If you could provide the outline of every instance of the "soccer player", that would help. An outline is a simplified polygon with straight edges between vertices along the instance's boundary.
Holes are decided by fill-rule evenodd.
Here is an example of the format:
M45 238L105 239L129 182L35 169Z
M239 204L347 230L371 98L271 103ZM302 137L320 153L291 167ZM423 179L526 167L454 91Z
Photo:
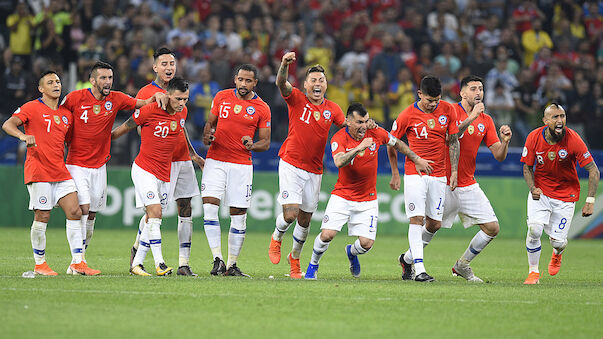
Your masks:
M480 229L471 241L461 258L457 260L452 270L453 274L474 282L483 282L479 277L475 276L470 266L470 262L495 238L499 231L498 220L488 199L476 181L474 176L478 149L483 139L495 158L500 162L505 160L512 134L510 127L506 125L501 126L499 131L500 140L496 133L496 128L491 117L484 113L484 106L483 102L484 92L483 80L476 76L467 76L461 80L461 101L455 106L457 118L455 122L458 126L460 150L458 173L458 186L454 191L447 187L443 214L442 227L451 228L457 213L460 217L465 228L478 224ZM447 176L450 177L451 170L449 160L446 161ZM405 269L412 269L406 263ZM403 260L403 265L407 262Z
M193 147L189 147L190 142L187 138L185 129L177 142L172 161L170 177L170 196L175 200L178 208L179 265L177 275L196 276L192 271L189 265L193 228L191 198L200 194L193 164L191 158L203 169L204 159L197 154ZM157 50L154 54L153 70L156 74L155 80L141 89L137 94L136 99L146 99L158 93L164 93L168 83L176 74L176 57L170 49L163 47ZM138 248L141 232L145 221L141 219L137 236L131 252L131 262L134 257Z
M74 118L71 132L68 138L68 151L66 165L77 187L79 203L82 211L81 221L82 225L83 256L90 243L94 229L96 213L106 208L107 192L107 186L106 163L110 160L111 132L118 110L133 110L156 100L164 100L165 95L161 94L145 100L137 100L124 93L111 90L113 82L113 69L111 65L99 61L92 66L90 73L90 81L92 87L71 92L64 98L62 105L73 113ZM67 274L78 274L68 269Z
M282 213L277 216L275 229L271 238L269 249L269 258L273 264L279 264L281 257L281 245L283 236L293 222L298 219L293 232L293 247L287 258L290 264L290 277L297 279L302 278L299 260L300 254L308 234L312 214L317 210L323 169L323 157L330 127L334 123L338 126L343 126L345 119L341 108L335 103L324 98L327 87L327 81L323 67L319 65L311 66L306 72L304 87L306 94L291 85L287 80L289 65L296 60L294 52L289 52L283 56L276 80L276 84L288 105L289 119L289 126L288 135L279 152L279 192L278 201L282 206Z
M451 172L449 181L450 189L454 190L457 185L459 150L455 109L453 105L441 100L441 81L435 76L425 76L421 81L418 92L419 100L401 112L392 126L392 134L399 139L406 134L410 148L421 158L434 161L433 166L433 171L424 175L415 166L414 162L407 157L405 162L404 189L406 214L410 219L408 237L410 248L405 254L399 256L399 260L403 270L402 279L407 280L413 279L413 275L409 267L413 263L416 272L415 281L424 282L434 281L433 277L426 273L423 261L423 244L429 242L435 233L441 226L447 179L446 174L446 142L448 137ZM390 187L395 190L400 190L400 179L397 160L397 151L392 147L388 145L388 156L392 171L392 178L390 182ZM412 263L406 262L405 258L413 258Z
M2 127L6 133L25 142L28 149L24 169L24 180L30 195L29 209L34 211L34 219L31 229L31 240L35 263L34 273L42 275L53 276L58 275L48 265L45 259L46 237L46 229L50 216L50 210L57 204L62 208L66 216L66 233L72 256L72 262L69 267L70 271L82 275L98 275L100 271L89 268L86 262L82 260L83 244L80 220L82 213L78 203L78 196L75 183L65 165L64 158L64 144L66 136L73 122L72 115L68 109L59 105L59 99L61 92L61 82L57 73L53 71L45 71L39 78L38 89L42 94L41 98L29 102L18 108L10 118L5 121ZM23 125L25 133L21 132L18 127Z
M532 131L526 139L522 154L523 170L524 178L530 191L527 201L527 220L528 230L526 240L526 245L529 268L529 275L523 284L538 284L540 276L539 269L539 261L541 250L541 237L543 230L548 234L553 251L547 272L552 276L557 274L560 269L562 254L568 243L567 238L575 207L575 202L579 200L580 186L576 168L576 162L589 172L588 189L588 194L582 210L582 216L587 217L593 214L595 198L600 176L599 170L585 144L578 134L573 130L566 127L566 114L564 108L560 105L553 103L545 108L543 118L544 126Z
M326 208L321 228L321 233L315 238L312 256L305 275L305 279L316 279L320 259L337 233L347 222L349 235L358 237L354 243L346 245L345 250L350 263L350 271L354 277L359 277L361 270L357 256L368 252L372 247L376 236L378 216L378 205L376 187L379 146L386 144L407 155L415 164L419 171L430 173L431 169L429 162L419 157L403 142L399 140L382 128L367 129L369 115L365 108L359 102L349 105L346 116L347 128L339 130L331 139L331 148L335 165L339 168L339 175Z
M251 151L260 152L268 150L270 145L270 129L271 115L270 108L253 90L258 81L258 70L254 65L244 64L236 68L234 78L235 88L222 90L214 97L210 114L204 128L203 140L206 145L210 145L207 155L201 186L204 215L204 228L214 260L210 275L242 276L248 277L236 264L245 238L246 228L246 212L250 205L252 186L253 171ZM221 200L229 207L231 220L228 241L228 258L225 266L221 249L221 232L218 211ZM257 131L257 142L252 141Z
M136 193L136 208L145 208L145 219L140 238L140 246L133 261L130 271L133 275L150 276L145 270L143 264L146 255L150 249L154 257L157 275L162 276L172 274L172 268L166 265L162 255L160 230L162 213L167 207L169 199L169 187L172 155L183 131L187 114L186 104L189 97L188 83L180 77L175 77L168 83L167 90L168 103L165 110L158 107L154 104L149 104L134 112L133 116L112 132L112 140L117 138L140 125L141 141L140 151L132 166L132 178Z

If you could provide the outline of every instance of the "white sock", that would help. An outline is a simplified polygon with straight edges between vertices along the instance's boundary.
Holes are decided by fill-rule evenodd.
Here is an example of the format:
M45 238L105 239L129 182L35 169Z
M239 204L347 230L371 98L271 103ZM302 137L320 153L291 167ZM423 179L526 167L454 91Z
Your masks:
M43 264L45 262L45 258L46 236L45 234L47 226L47 223L42 222L34 220L31 227L31 241L35 263L37 265Z
M68 241L72 256L72 263L76 264L82 262L82 254L83 250L82 246L83 244L81 228L81 220L72 220L66 219L66 232Z
M297 222L293 232L293 240L291 255L292 259L299 259L302 250L306 240L310 227L301 227Z
M149 218L146 226L144 227L149 227L149 240L150 246L154 259L156 267L159 267L159 264L164 263L164 259L162 255L161 238L161 233L160 228L162 219L156 218Z
M330 242L323 242L320 238L320 232L315 239L313 248L313 252L311 258L310 263L314 265L318 265L321 258L325 251L328 249Z
M89 220L86 221L86 233L85 244L85 248L86 250L89 245L92 237L93 236L95 223L96 217L95 219Z
M533 238L528 234L526 241L527 257L528 255L529 272L539 272L539 260L541 252L541 238Z
M422 226L421 235L422 240L423 244L423 248L425 248L430 242L435 234L428 231L425 226ZM404 257L404 261L408 264L413 264L413 258L411 250L410 249L405 252L403 259Z
M460 259L469 263L495 238L488 235L481 229L473 238L470 243L468 247Z
M82 236L83 242L82 246L83 250L83 254L85 251L87 246L86 237L86 226L88 219L89 215L87 213L86 215L82 215L80 219Z
M135 256L132 263L132 267L143 264L147 254L150 249L149 236L149 227L143 224L142 230L139 231L139 242L140 246L139 246Z
M218 213L219 206L217 205L207 203L203 204L204 214L204 228L208 243L212 253L213 258L219 257L217 258L223 259L221 251L221 233L220 224L219 220Z
M178 229L179 251L179 266L188 266L190 257L191 245L193 226L192 221L192 217L184 217L178 216Z
M282 239L285 233L289 228L291 224L292 223L287 223L284 218L283 213L281 213L276 217L276 222L275 229L273 233L273 239L277 241L282 241Z
M366 249L361 246L360 241L358 238L351 246L350 251L351 254L355 256L367 253L370 249Z
M135 241L133 245L133 248L138 249L142 231L144 228L145 223L146 215L143 215L140 220L139 222L138 229L138 233L137 233Z
M419 274L425 272L423 261L423 247L422 232L423 226L416 224L409 224L408 236L410 251L412 255L416 274Z
M246 214L241 215L231 215L231 225L229 233L228 246L228 250L227 269L231 267L237 260L241 250L245 238L246 230Z

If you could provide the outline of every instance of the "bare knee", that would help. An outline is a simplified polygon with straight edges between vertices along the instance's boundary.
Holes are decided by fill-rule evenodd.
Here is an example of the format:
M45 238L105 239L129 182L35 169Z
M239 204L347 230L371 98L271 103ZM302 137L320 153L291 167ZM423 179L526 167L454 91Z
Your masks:
M329 242L332 241L335 236L337 232L338 231L330 230L322 230L320 236L321 241L325 242Z
M312 213L307 212L300 210L298 216L297 221L298 219L298 224L302 227L306 228L309 227L311 221L312 215Z
M435 220L428 217L426 222L425 227L429 232L434 233L438 231L441 227L441 221Z
M496 237L499 232L499 226L498 222L491 222L481 225L480 226L480 227L484 233L491 237Z
M361 247L368 251L369 250L371 249L374 243L374 240L366 238L360 237L359 240Z
M80 220L82 215L82 211L79 205L74 205L65 207L64 211L67 219L72 220Z
M176 200L176 201L178 208L178 215L182 217L189 217L192 215L191 198L181 198Z
M156 218L161 219L162 217L162 212L161 205L159 204L152 204L154 205L150 205L146 206L146 210L147 218Z
M285 221L289 224L293 223L298 217L300 211L298 206L297 205L293 206L289 205L284 205L283 208L283 217Z
M248 209L244 208L230 207L230 215L242 215L246 214L247 210Z
M80 205L80 210L81 208L82 215L88 215L94 212L90 212L89 209L90 205L88 204L84 204L86 205Z
M34 220L37 221L45 223L48 223L49 221L50 215L50 211L48 210L35 210L34 213Z
M410 218L410 222L411 224L420 225L424 225L424 217L422 216L415 216Z

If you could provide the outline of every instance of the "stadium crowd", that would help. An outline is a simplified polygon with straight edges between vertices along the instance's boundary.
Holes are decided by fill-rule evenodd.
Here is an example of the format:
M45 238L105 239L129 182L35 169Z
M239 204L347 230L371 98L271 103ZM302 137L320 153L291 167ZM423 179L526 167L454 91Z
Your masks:
M415 101L418 81L426 74L436 75L442 80L444 101L459 102L459 80L471 73L485 78L485 106L497 125L509 124L516 132L511 145L520 146L533 128L540 126L543 108L553 101L561 103L568 112L570 124L594 148L603 148L603 135L598 131L603 122L603 1L446 0L442 1L360 0L305 0L301 1L247 0L240 1L172 0L129 1L101 0L6 0L0 2L0 48L3 52L0 67L2 73L0 119L5 120L20 105L39 96L36 85L37 75L46 68L56 69L62 76L65 93L90 86L88 70L99 59L115 66L114 89L133 95L153 79L152 54L157 47L165 45L175 52L178 60L178 73L191 82L189 129L193 138L199 139L214 95L220 90L231 86L233 68L242 63L256 64L261 74L256 91L272 108L272 141L283 141L287 134L287 107L274 82L283 54L293 50L300 58L289 70L289 82L300 88L306 66L318 63L325 66L329 84L327 96L345 109L352 101L362 102L379 124L388 130L400 111ZM77 79L69 79L70 64L76 67Z

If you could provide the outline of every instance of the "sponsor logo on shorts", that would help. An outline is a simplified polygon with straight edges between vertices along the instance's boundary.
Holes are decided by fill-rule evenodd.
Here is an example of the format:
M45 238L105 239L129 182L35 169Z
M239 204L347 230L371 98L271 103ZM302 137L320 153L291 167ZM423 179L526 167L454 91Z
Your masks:
M282 197L283 199L287 199L289 195L288 191L283 191L282 193Z
M323 117L328 120L329 119L331 118L331 112L329 110L325 110L323 113Z
M68 123L68 118L64 115L63 114L62 118L61 118L63 123L67 125Z
M329 217L328 215L324 215L323 219L323 223L327 223L329 221Z
M568 153L565 149L562 149L558 151L558 154L561 159L565 159L567 157Z
M410 211L414 211L415 210L415 206L414 203L410 203L409 205L409 209Z
M485 125L481 123L479 123L478 126L477 125L479 131L483 133L485 129Z
M440 115L438 119L438 120L441 125L445 125L448 121L447 117L444 115Z
M201 191L204 191L206 187L205 184L201 184Z
M150 191L146 193L146 195L148 199L154 199L155 197L155 196L154 192Z
M255 113L256 111L254 107L252 106L248 106L246 109L246 113L250 115L256 114Z
M113 105L111 101L107 101L104 106L107 111L110 111L111 110L113 106L111 105Z
M42 204L46 204L47 202L47 198L45 196L41 196L39 199L39 203Z

